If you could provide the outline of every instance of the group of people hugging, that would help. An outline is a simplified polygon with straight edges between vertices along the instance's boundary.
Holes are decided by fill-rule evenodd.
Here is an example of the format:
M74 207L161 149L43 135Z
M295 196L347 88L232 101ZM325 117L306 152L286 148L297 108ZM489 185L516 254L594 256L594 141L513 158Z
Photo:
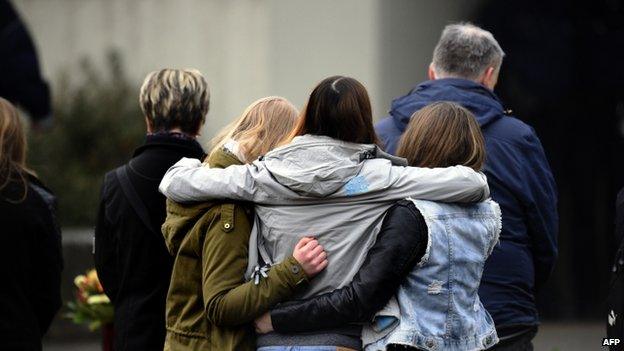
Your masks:
M507 114L493 91L504 54L491 33L468 23L447 25L435 49L427 80L393 102L390 115L375 126L367 89L356 78L333 75L316 84L301 111L284 97L270 96L255 101L212 139L207 156L196 139L208 115L210 95L206 79L195 69L164 69L148 74L141 88L140 102L147 126L147 138L127 163L104 176L95 235L95 262L100 281L115 307L115 350L259 350L263 351L414 350L530 350L539 323L533 294L549 275L556 256L556 190L544 152L532 128Z

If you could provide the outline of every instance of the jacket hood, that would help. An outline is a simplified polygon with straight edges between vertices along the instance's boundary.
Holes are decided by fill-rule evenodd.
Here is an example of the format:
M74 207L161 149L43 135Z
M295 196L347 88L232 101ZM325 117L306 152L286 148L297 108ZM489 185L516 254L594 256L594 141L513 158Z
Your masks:
M362 167L362 159L371 157L365 155L374 155L376 151L376 146L371 144L359 144L343 142L326 136L305 135L294 138L291 143L267 153L263 160L265 165L277 182L300 195L315 197L324 197L330 195L338 190L352 178L359 174Z
M497 96L491 91L482 85L465 79L446 78L446 79L431 80L421 83L413 89L406 95L395 99L392 103L390 113L398 129L402 132L404 132L413 112L418 110L431 103L439 101L449 101L457 103L469 109L475 116L482 129L489 124L501 118L504 114L504 110L502 104Z
M176 255L186 235L193 227L215 204L214 202L190 203L183 204L167 199L167 217L161 229L165 242L170 254ZM210 155L207 160L210 168L225 168L231 165L239 165L243 163L232 154L226 150L222 149L215 152Z

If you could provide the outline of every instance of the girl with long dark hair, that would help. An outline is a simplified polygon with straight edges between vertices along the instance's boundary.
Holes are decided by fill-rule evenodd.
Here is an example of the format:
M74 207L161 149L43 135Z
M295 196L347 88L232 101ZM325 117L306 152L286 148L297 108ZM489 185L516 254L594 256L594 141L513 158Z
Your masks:
M375 243L369 251L363 264L351 283L331 292L303 300L281 304L256 321L256 330L261 333L275 331L287 334L310 332L347 325L351 323L375 323L364 328L362 335L366 350L437 350L456 351L489 349L498 340L492 319L479 300L478 291L485 261L498 241L501 225L500 207L491 200L473 204L448 204L406 198L397 202L388 210ZM413 115L400 143L397 154L405 158L412 167L436 167L462 165L480 171L485 161L485 147L480 128L473 115L463 107L450 102L439 102L425 107Z

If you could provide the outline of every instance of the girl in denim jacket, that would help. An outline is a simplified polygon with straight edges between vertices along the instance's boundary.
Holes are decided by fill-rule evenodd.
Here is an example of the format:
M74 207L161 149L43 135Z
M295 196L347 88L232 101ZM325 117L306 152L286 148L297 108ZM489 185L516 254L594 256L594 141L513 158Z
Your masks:
M470 204L447 204L429 201L406 199L398 202L388 211L374 245L369 251L363 265L350 284L327 294L279 306L256 321L257 332L266 332L274 330L280 333L312 332L321 328L334 328L353 323L370 322L374 314L394 295L393 303L377 314L372 325L363 330L363 345L366 350L446 350L453 351L484 350L492 347L498 340L492 319L481 303L478 292L484 264L498 240L501 224L501 215L498 205L491 200ZM469 111L453 103L441 102L425 107L414 115L401 141L398 155L406 158L411 167L444 167L463 165L479 171L483 166L485 155L484 141L478 125Z

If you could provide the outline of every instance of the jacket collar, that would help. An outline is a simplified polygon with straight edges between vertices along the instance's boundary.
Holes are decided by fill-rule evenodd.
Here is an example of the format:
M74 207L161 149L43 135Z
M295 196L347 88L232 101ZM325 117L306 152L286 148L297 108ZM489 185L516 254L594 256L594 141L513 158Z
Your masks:
M488 101L493 107L502 106L502 103L498 97L494 92L483 85L470 80L458 78L442 78L444 79L431 80L423 82L416 87L412 91L430 88L438 88L452 87L466 92L471 94L484 96L485 100L483 101Z
M231 165L242 165L243 163L238 157L231 152L225 148L220 148L222 149L217 150L209 155L207 161L211 169L212 168L226 168Z
M403 132L408 124L412 114L427 105L434 102L441 101L449 101L457 103L469 109L474 115L482 128L487 125L500 118L505 114L502 103L495 93L484 86L470 80L454 78L444 78L446 79L431 80L421 83L411 90L408 94L393 100L390 113L398 129Z
M203 149L196 139L187 136L183 137L178 136L176 133L159 133L157 134L148 134L143 145L137 148L134 152L133 157L135 157L148 150L160 147L171 149L177 149L186 153L190 152L189 157L194 157L202 160L205 156Z

